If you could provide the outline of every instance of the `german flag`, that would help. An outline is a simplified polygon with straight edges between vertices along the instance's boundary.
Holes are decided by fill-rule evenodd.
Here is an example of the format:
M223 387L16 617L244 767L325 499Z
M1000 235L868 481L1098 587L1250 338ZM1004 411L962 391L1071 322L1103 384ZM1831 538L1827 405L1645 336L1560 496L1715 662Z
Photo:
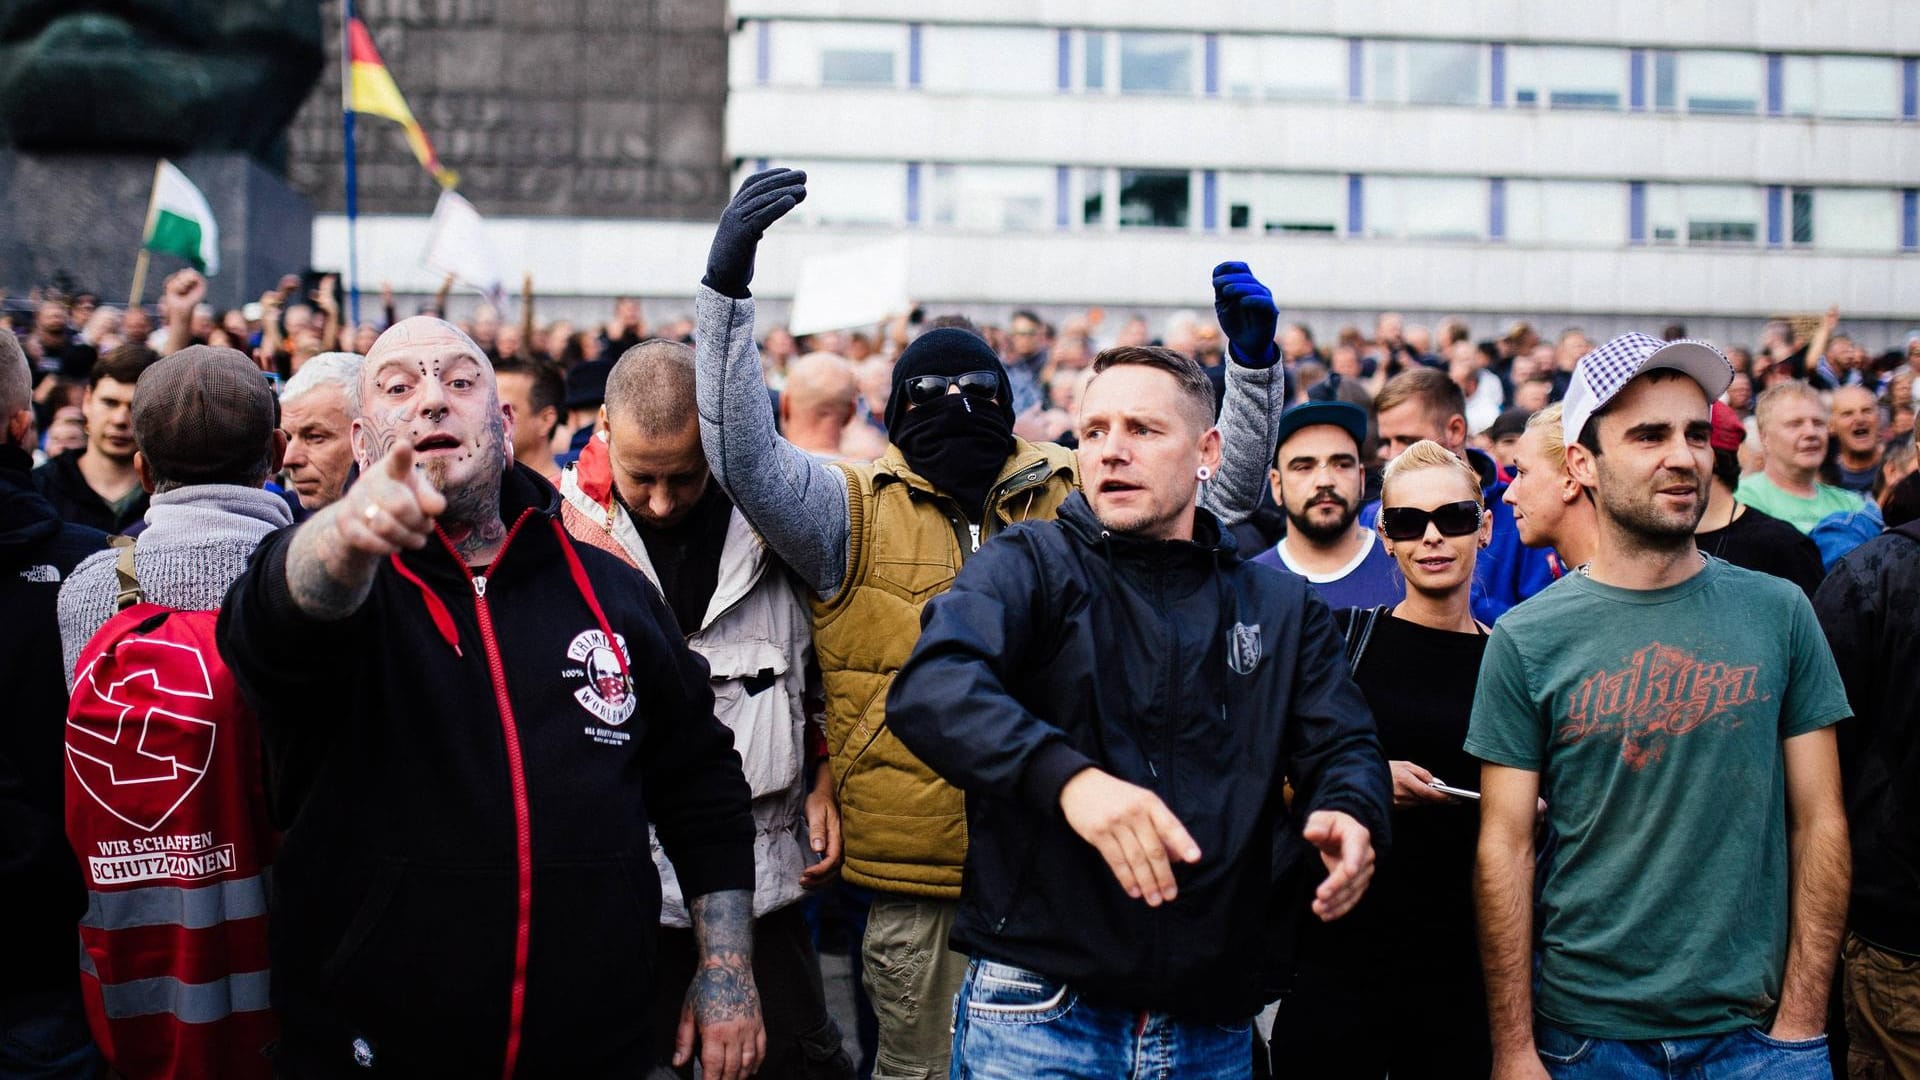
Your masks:
M401 124L407 141L420 164L446 189L451 190L458 184L458 174L442 166L424 131L415 119L375 46L367 28L361 19L353 17L348 20L348 52L347 74L343 80L344 108L349 111L385 118Z

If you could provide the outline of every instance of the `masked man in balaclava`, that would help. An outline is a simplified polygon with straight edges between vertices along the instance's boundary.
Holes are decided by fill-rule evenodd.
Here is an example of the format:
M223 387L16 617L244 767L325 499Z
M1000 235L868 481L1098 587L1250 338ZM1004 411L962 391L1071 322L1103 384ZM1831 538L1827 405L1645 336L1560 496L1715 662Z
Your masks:
M697 299L697 387L702 443L712 471L752 526L811 589L816 653L825 685L830 767L842 813L846 880L875 892L863 945L865 981L881 1026L874 1080L919 1080L947 1075L952 1000L961 984L967 961L947 948L967 845L963 793L938 778L887 729L884 705L891 681L915 645L923 604L948 588L964 559L1003 529L1021 520L1050 519L1079 483L1074 454L1058 445L1029 443L1013 434L1012 390L998 357L979 335L957 327L931 330L910 344L896 363L885 417L891 444L881 459L862 465L824 465L778 436L755 343L750 283L757 245L766 228L806 197L805 173L776 168L749 177L722 216ZM1269 295L1243 296L1217 278L1218 304L1258 324L1268 347L1258 356L1234 349L1220 423L1225 440L1221 472L1206 478L1200 503L1230 524L1245 518L1257 504L1286 394L1271 342L1278 317Z

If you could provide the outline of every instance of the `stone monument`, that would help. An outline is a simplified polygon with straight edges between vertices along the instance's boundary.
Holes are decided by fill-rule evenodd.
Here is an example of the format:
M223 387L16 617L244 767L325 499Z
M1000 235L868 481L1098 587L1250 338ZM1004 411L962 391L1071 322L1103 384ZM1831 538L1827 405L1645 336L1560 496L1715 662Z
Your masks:
M323 33L318 0L232 0L187 5L163 0L0 0L0 287L17 294L62 275L110 303L124 302L131 280L156 158L171 158L206 195L221 231L222 272L209 281L209 303L235 307L272 287L282 273L305 269L311 249L311 205L281 178L286 154L285 130L321 71ZM149 300L178 260L155 256L146 293Z

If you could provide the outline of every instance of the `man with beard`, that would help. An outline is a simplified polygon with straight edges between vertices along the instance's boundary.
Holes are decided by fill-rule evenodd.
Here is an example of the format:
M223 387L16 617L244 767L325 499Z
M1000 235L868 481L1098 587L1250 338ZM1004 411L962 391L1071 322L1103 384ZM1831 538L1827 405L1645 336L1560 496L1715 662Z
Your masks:
M1835 455L1823 470L1823 478L1833 486L1864 494L1871 492L1884 454L1884 446L1881 440L1881 418L1879 401L1872 390L1858 385L1849 385L1836 390L1830 402L1831 416L1829 428L1837 447Z
M880 1023L875 1080L940 1076L948 1071L952 1001L964 974L964 960L946 946L959 897L966 840L963 797L910 752L886 726L885 694L918 635L922 605L948 588L963 562L1015 521L1051 518L1079 483L1072 453L1057 445L1029 443L1013 435L1013 389L1000 358L979 335L952 326L929 330L906 348L894 367L885 420L891 443L881 459L864 465L822 465L778 436L754 343L750 284L756 248L764 230L806 196L805 174L779 168L750 177L722 216L697 297L698 391L702 444L713 473L757 532L811 590L817 653L825 685L829 750L845 835L845 879L876 891L863 947L866 983ZM1238 264L1222 264L1215 277L1217 303L1230 307L1259 351L1234 350L1222 415L1223 465L1201 489L1201 503L1231 523L1247 515L1257 501L1283 389L1272 342L1279 315L1270 294Z
M697 416L693 349L683 343L655 339L633 346L611 368L596 434L559 478L563 523L574 538L607 551L641 571L660 590L690 648L708 661L718 719L732 731L752 793L755 825L754 971L767 1025L766 1074L826 1080L855 1073L826 1005L817 957L800 901L831 878L840 863L840 829L818 716L808 717L807 701L818 701L809 612L792 576L748 525L707 469ZM662 878L663 904L653 1014L657 1061L667 1063L682 1019L681 1001L695 971L695 941L673 864L655 842L652 856Z
M1695 1077L1828 1078L1827 1004L1848 898L1849 850L1834 725L1850 714L1843 685L1811 604L1792 583L1702 556L1693 533L1705 509L1712 466L1710 401L1726 390L1732 368L1711 345L1628 333L1581 359L1573 374L1562 420L1569 472L1594 498L1600 530L1592 561L1496 623L1487 645L1465 748L1484 762L1476 889L1496 1078L1667 1077L1677 1062ZM1540 880L1538 934L1534 926L1538 797L1560 844Z
M1735 495L1742 502L1809 534L1827 516L1860 510L1863 500L1858 493L1819 482L1819 472L1826 455L1829 429L1828 411L1818 392L1804 382L1790 381L1775 385L1760 395L1755 408L1759 437L1764 453L1763 472L1744 476Z
M363 366L352 436L360 476L342 499L300 526L269 535L227 596L217 634L221 651L261 719L273 816L286 838L272 878L272 1001L283 1022L275 1066L291 1077L357 1076L372 1068L397 1075L642 1075L651 1063L645 1023L660 897L646 838L651 823L676 867L701 955L686 999L699 1029L705 1076L733 1080L755 1071L765 1050L751 969L752 835L748 789L727 730L715 720L706 666L688 652L659 593L607 552L574 545L560 524L560 492L510 455L511 409L500 404L490 363L474 341L443 320L421 317L400 321L377 339ZM611 653L618 677L608 687L604 653Z
M136 448L131 416L139 375L160 357L142 344L126 344L110 352L94 365L82 406L87 432L87 446L81 451L64 454L35 469L32 476L42 495L53 505L64 521L113 534L121 533L143 520L150 500L133 465Z
M1308 402L1288 409L1282 416L1277 454L1270 476L1273 497L1287 515L1288 532L1277 544L1249 560L1306 577L1330 608L1369 608L1397 603L1404 594L1404 583L1395 562L1372 530L1361 527L1357 520L1366 478L1359 450L1366 436L1367 416L1360 406L1345 402Z

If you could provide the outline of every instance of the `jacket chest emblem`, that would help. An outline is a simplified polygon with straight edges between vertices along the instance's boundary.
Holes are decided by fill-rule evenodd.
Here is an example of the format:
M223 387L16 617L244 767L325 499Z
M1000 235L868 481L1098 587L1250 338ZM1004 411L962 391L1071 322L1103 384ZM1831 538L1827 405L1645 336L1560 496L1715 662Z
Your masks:
M624 636L616 635L613 643L596 627L577 634L569 644L566 655L571 664L562 671L562 677L575 684L571 690L572 698L584 709L603 724L616 728L631 718L637 708L637 699L629 676L622 674L620 659L614 652L615 647L631 662Z
M1227 643L1227 660L1229 668L1235 673L1243 676L1251 674L1263 658L1262 633L1260 624L1248 625L1236 622L1230 631Z

